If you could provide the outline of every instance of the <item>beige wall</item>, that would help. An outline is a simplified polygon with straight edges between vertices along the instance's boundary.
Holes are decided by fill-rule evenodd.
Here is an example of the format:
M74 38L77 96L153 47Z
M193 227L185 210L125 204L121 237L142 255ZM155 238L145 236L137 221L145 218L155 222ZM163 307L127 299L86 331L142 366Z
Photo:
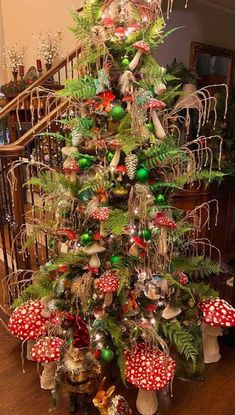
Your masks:
M201 0L189 0L189 5L187 10L184 9L185 0L177 0L174 4L174 10L167 24L167 29L183 26L183 28L174 33L168 38L165 40L165 44L157 51L156 57L160 64L165 65L172 62L174 58L188 65L189 64L190 48L191 41L197 41L235 50L235 13L229 13L209 6Z
M76 43L73 35L68 28L72 25L72 21L69 10L73 8L79 8L83 0L0 0L2 6L3 28L5 40L5 44L8 46L16 42L20 46L28 46L25 55L25 65L27 69L30 65L35 65L37 44L37 40L33 39L33 34L36 35L40 32L49 32L53 33L59 30L63 30L62 51L62 55L64 56L73 49ZM0 71L0 83L4 82ZM1 26L0 28L0 49L1 47ZM0 26L1 24L1 14L0 16Z
M2 52L4 48L4 42L5 44L4 37L3 24L2 13L1 0L0 2L0 84L5 83L6 81L6 71L4 70L5 60L3 55Z
M5 39L5 45L11 45L17 41L19 46L27 45L27 50L25 56L25 64L27 68L32 65L35 65L35 53L37 46L37 41L32 37L40 32L54 32L61 29L63 31L62 50L62 55L66 55L74 46L76 42L73 35L68 28L73 23L69 13L70 8L79 8L84 0L0 0L2 7L2 17L0 7L0 50L4 43L3 32ZM174 5L174 9L166 28L185 26L169 37L165 42L164 46L157 51L157 58L160 64L165 65L172 62L175 57L186 64L189 62L190 46L191 40L199 41L228 48L235 49L235 14L227 13L204 4L202 0L189 0L189 6L187 10L184 9L185 0L175 0ZM2 69L3 63L3 57L0 53L0 84L5 82L4 76L7 72ZM9 79L12 74L8 74Z

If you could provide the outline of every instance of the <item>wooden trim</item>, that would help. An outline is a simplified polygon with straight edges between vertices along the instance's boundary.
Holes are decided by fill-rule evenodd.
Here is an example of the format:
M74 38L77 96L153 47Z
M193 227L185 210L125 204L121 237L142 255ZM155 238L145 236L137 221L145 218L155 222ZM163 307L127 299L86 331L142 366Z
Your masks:
M19 106L20 102L24 101L26 98L30 96L32 90L37 87L46 83L46 81L52 77L54 75L67 64L71 61L78 56L81 50L80 46L79 46L73 50L67 57L62 60L56 65L51 68L47 73L38 78L36 81L23 91L19 94L16 97L0 110L0 119L1 119L7 115L13 110L14 110Z
M235 64L235 51L230 49L227 49L216 46L206 44L194 41L192 43L191 41L190 58L190 68L195 71L196 71L196 65L198 53L204 53L226 57L231 59L229 70L229 74L227 77L227 84L229 92L229 94L231 94L233 85L234 78Z
M66 110L69 106L69 100L64 100L53 110L39 122L29 130L21 137L15 142L11 144L7 145L0 146L0 158L4 157L13 157L20 156L23 152L25 147L33 140L34 136L40 133L48 124L50 122L56 119L59 113L61 113Z

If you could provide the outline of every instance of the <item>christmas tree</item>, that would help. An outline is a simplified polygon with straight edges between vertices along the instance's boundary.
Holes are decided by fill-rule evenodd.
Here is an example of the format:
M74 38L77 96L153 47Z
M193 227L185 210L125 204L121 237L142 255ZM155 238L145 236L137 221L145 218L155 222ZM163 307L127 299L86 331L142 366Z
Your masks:
M167 35L160 1L136 0L87 0L82 11L73 13L74 23L73 31L82 46L77 65L79 79L68 81L59 98L70 100L73 111L57 122L62 126L57 133L44 133L67 144L61 149L64 158L63 173L32 161L39 174L28 181L28 186L40 186L44 209L37 208L38 219L31 224L34 231L25 243L25 250L36 235L47 234L50 258L31 278L31 282L14 302L15 309L9 323L10 330L17 338L34 342L31 352L33 359L44 364L41 386L46 389L52 389L55 402L58 398L60 384L66 384L71 400L71 413L77 411L77 395L83 396L88 403L93 399L100 411L109 406L109 413L129 413L127 404L120 395L111 401L112 387L103 398L95 398L102 364L107 372L107 362L117 367L116 374L121 377L125 385L132 384L139 389L137 408L142 415L154 414L157 409L156 391L170 384L176 372L185 377L201 376L203 368L202 349L202 320L212 325L230 326L235 324L233 310L206 284L202 283L203 276L218 273L221 266L210 258L209 241L200 239L200 230L209 223L210 202L187 213L174 208L173 194L186 186L221 180L224 174L214 168L213 153L210 146L219 137L200 137L200 129L211 113L213 99L205 88L192 96L198 121L198 135L187 141L190 125L190 111L182 103L188 96L178 101L179 87L175 85L176 78L157 63L153 54L156 47L162 44ZM216 315L223 306L227 320Z

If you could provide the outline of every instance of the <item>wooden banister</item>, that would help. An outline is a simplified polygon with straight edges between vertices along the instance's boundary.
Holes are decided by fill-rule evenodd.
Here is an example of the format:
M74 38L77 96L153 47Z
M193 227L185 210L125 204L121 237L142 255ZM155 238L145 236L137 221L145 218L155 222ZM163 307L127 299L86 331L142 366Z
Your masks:
M55 65L48 71L43 75L39 77L39 78L23 91L19 94L16 97L0 110L0 119L1 119L9 114L10 112L18 107L20 103L30 96L32 90L37 87L44 84L54 75L79 55L80 51L80 46L79 46L73 50L68 56L63 59L56 65Z
M44 130L48 124L57 118L59 114L63 113L69 106L69 101L64 100L54 109L36 124L14 143L8 145L4 145L0 146L0 158L4 157L8 157L19 156L23 153L25 147L33 140L34 136L38 134Z

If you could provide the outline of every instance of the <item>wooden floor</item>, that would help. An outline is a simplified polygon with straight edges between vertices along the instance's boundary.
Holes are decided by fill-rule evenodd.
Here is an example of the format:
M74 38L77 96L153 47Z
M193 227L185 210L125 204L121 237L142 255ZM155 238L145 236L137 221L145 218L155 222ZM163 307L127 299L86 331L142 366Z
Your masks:
M0 339L0 415L47 415L51 402L50 392L41 390L39 384L39 380L35 363L27 361L25 361L25 373L22 372L21 359L21 343L14 339L2 328ZM223 345L223 359L218 363L207 366L207 379L202 382L185 382L178 380L175 381L173 391L174 391L173 406L170 415L235 415L235 350ZM65 415L69 414L67 400L63 399L59 406L57 413L59 415ZM137 415L134 405L136 391L128 390L125 395L128 400L133 403L133 414ZM95 410L90 414L96 414Z

